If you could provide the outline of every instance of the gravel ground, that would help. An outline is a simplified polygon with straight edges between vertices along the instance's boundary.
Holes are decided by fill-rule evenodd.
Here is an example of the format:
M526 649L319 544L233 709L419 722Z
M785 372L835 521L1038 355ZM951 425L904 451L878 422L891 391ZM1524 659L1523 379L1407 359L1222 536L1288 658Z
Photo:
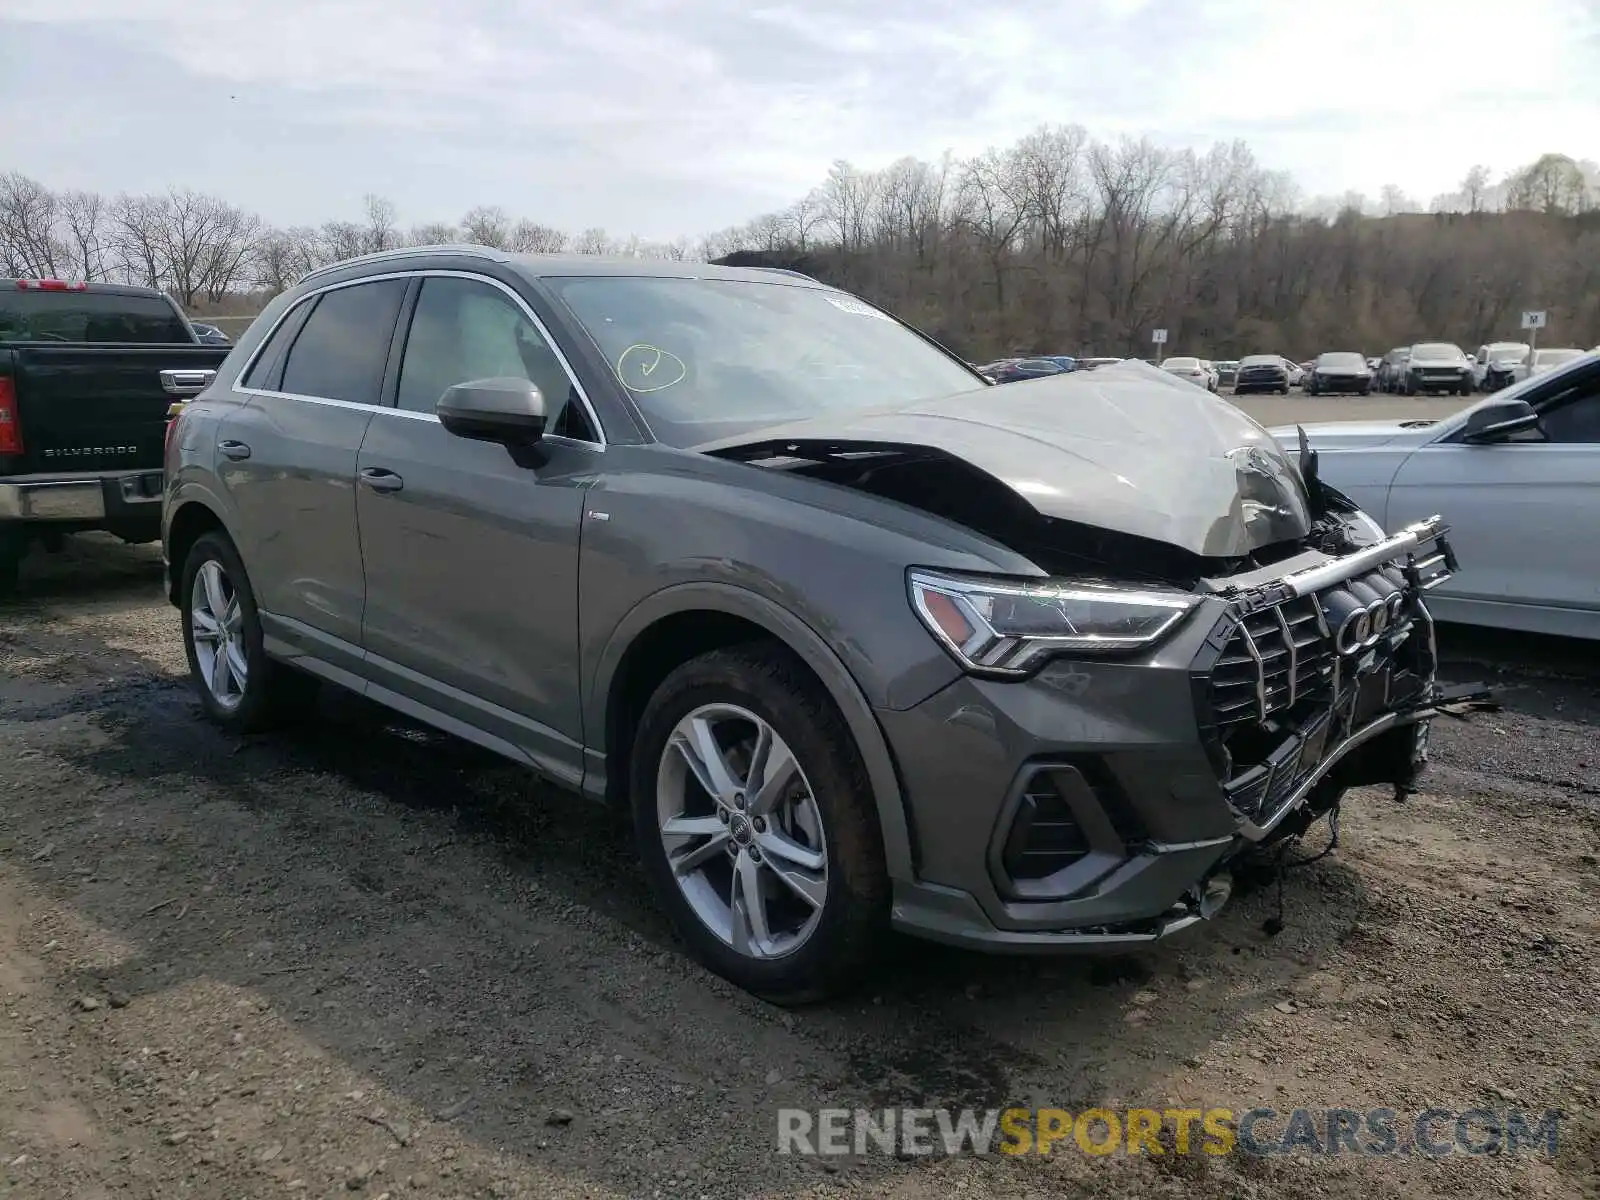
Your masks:
M27 564L22 596L0 608L0 1193L42 1200L201 1197L1015 1197L1055 1195L1594 1196L1600 1171L1600 977L1593 956L1600 846L1600 653L1577 645L1450 634L1451 677L1492 679L1507 710L1437 727L1434 775L1406 805L1365 792L1348 809L1341 852L1287 877L1283 933L1267 936L1273 890L1256 890L1173 946L1120 960L996 960L902 942L856 999L793 1013L766 1007L681 958L613 820L454 740L408 728L352 697L326 697L303 730L237 741L205 725L185 679L175 613L159 598L156 554L79 538L64 555ZM1345 1106L1562 1108L1568 1115L1556 1158L1088 1158L812 1161L773 1153L778 1106L1043 1105Z

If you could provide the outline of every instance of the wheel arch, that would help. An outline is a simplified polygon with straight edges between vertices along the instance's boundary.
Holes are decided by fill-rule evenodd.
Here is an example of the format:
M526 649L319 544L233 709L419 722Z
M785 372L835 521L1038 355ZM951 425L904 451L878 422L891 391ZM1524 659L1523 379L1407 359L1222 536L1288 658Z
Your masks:
M912 832L891 750L866 695L843 661L808 624L778 604L746 589L722 583L696 582L666 587L643 600L617 625L600 654L585 701L585 728L605 767L605 797L611 801L625 801L628 775L626 762L638 716L661 679L676 666L712 649L754 640L774 640L791 652L825 687L853 735L872 789L890 879L910 881L914 876Z
M201 498L191 497L183 499L173 510L167 522L163 540L163 548L167 563L167 588L169 602L178 604L177 592L182 573L183 564L196 541L207 532L220 531L226 534L226 527L221 517L210 504Z

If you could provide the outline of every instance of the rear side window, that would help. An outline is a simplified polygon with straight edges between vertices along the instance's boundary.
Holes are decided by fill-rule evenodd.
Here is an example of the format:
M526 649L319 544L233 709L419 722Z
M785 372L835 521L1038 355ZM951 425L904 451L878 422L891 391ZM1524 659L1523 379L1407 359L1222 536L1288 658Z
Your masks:
M187 324L171 304L161 297L97 292L19 291L0 293L0 342L34 341L72 343L144 343L165 344L194 342Z
M289 351L279 389L285 393L373 405L379 403L383 374L407 281L394 278L343 287L326 292L318 299Z

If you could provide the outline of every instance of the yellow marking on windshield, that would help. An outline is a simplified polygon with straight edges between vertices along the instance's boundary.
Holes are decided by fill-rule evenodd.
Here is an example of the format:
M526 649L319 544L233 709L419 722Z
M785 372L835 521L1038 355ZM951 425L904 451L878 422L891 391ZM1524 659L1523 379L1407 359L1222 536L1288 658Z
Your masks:
M687 377L687 365L679 358L670 352L648 344L640 343L631 345L622 352L615 365L616 374L625 387L637 394L656 392L675 386ZM630 370L646 381L645 387L630 381L627 374ZM659 370L664 383L655 378Z

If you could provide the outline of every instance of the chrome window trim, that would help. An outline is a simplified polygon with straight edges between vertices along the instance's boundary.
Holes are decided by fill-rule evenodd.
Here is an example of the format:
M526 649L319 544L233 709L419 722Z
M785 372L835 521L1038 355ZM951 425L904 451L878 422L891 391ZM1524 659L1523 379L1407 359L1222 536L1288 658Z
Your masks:
M534 325L560 363L578 397L596 435L596 439L584 439L554 434L546 436L564 443L603 451L608 444L597 411L567 357L551 335L549 329L522 297L502 281L471 271L442 268L431 268L385 272L332 283L307 292L288 305L261 338L236 376L229 390L241 395L298 400L334 407L356 409L405 418L438 421L437 414L415 412L384 404L367 404L290 392L248 387L242 383L285 321L302 306L331 291L363 284L388 280L439 277L464 279L490 285L507 295Z

